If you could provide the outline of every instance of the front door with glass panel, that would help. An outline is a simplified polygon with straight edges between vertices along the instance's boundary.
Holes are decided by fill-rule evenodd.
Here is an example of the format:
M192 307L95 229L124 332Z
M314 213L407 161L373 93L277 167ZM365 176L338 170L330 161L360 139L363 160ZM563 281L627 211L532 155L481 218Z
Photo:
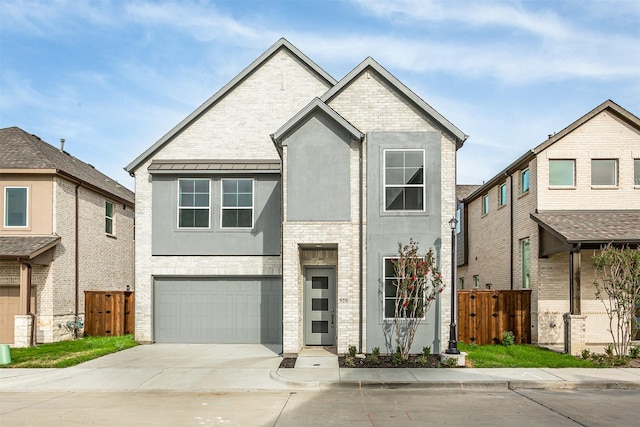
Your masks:
M335 345L335 324L336 320L335 305L335 270L332 268L308 268L305 270L304 309L304 323L305 345L316 345L331 346Z

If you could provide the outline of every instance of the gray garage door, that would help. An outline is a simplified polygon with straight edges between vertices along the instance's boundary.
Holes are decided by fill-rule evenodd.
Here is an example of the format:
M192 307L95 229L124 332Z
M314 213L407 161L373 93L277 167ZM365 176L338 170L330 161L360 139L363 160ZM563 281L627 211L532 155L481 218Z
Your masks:
M154 282L154 338L155 342L176 343L281 343L282 307L282 287L280 278L248 278L156 278Z

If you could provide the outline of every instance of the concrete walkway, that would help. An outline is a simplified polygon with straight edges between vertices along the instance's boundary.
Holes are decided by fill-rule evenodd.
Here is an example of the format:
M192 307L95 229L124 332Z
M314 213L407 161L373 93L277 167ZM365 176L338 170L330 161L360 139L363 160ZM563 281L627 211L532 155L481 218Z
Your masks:
M576 368L554 369L545 368L485 369L460 368L386 369L360 368L338 368L337 356L330 353L313 350L300 352L295 368L280 368L279 346L191 344L155 344L138 346L72 367L63 369L0 369L0 392L192 392L294 390L320 390L351 387L364 388L516 389L621 389L640 390L640 368L585 369Z

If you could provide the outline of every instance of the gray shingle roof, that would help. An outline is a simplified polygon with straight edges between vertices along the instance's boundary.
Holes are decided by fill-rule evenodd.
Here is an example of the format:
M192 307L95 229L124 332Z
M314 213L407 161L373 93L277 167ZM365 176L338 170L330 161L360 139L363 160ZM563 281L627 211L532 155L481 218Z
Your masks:
M222 172L226 171L233 172L280 173L280 161L275 160L154 160L148 168L150 173L158 173L167 172L165 173L211 171Z
M0 258L26 258L31 259L54 246L60 241L61 237L54 235L49 236L0 236Z
M134 193L97 170L92 166L66 153L17 127L0 128L0 169L52 169L82 181L100 190L132 204L134 203Z
M542 227L568 243L599 243L604 244L612 242L619 243L640 243L640 211L631 210L627 211L578 211L570 212L564 211L532 213L530 217Z

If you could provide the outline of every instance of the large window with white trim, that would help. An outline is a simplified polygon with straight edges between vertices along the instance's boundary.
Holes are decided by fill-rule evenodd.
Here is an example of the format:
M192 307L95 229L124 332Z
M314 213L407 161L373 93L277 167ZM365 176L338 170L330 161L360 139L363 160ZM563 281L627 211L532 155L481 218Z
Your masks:
M389 149L384 151L384 201L385 211L424 211L425 207L425 187L424 174L425 150L419 149L393 150Z
M396 300L401 297L397 293L399 276L394 264L395 258L388 257L390 258L383 258L384 282L383 310L385 319L391 319L395 318L395 310ZM415 306L415 304L419 304L415 313L420 313L422 317L420 318L424 318L424 301L420 301L418 297L412 299L410 307ZM409 307L406 312L410 312L412 311Z
M4 192L4 227L28 227L28 187L5 187Z
M222 203L221 228L253 228L253 195L254 179L222 179Z
M551 159L549 162L549 186L558 186L571 187L575 186L575 160L571 159Z
M617 160L613 159L591 159L591 186L616 186L618 179L618 173Z
M211 203L210 190L210 179L178 179L179 186L178 207L178 228L210 228L210 207Z

